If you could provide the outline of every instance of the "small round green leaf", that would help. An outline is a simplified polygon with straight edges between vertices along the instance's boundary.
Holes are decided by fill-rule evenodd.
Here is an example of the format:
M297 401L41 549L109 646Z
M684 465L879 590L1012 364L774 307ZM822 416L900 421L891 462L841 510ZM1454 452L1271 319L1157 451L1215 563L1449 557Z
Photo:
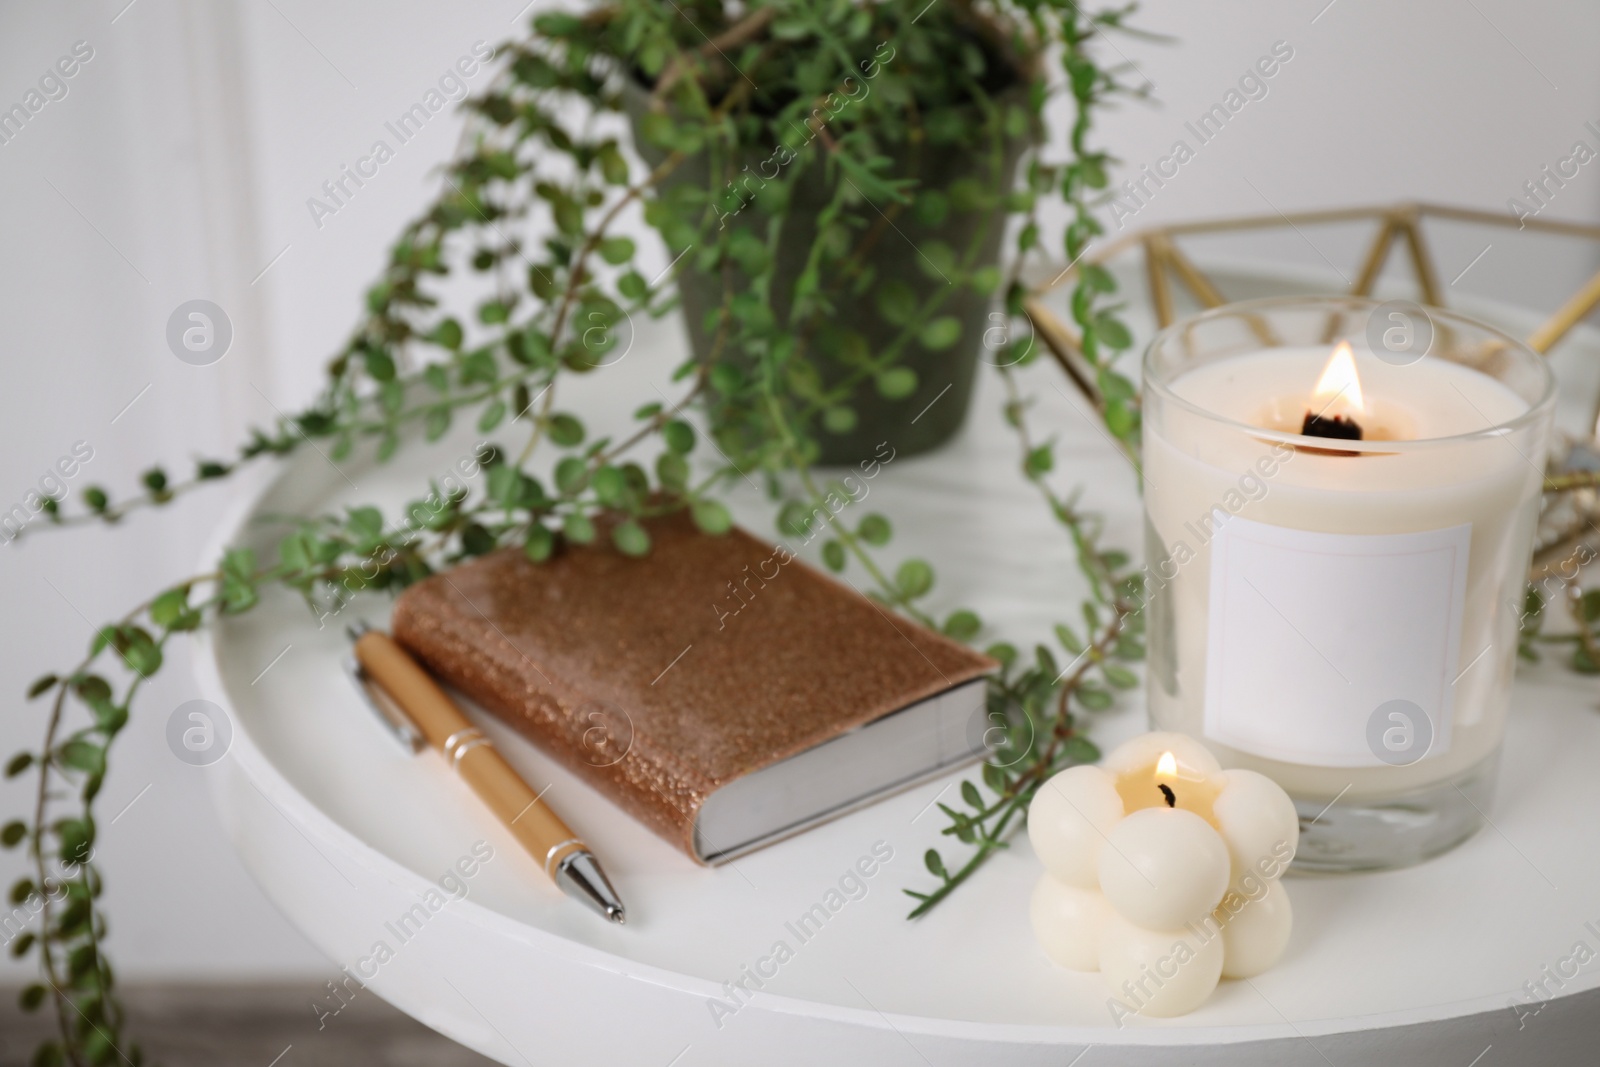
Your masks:
M915 316L917 309L915 292L905 282L897 280L889 280L879 287L876 294L876 304L879 315L892 325L903 326L911 322Z
M628 261L633 258L635 251L635 243L628 237L610 237L602 240L599 244L599 251L602 258L608 263L614 265L619 265Z
M588 470L587 464L580 455L568 455L558 462L555 469L555 479L558 490L564 494L574 493L586 482Z
M900 399L910 396L917 389L918 381L916 373L908 367L893 367L879 373L876 378L876 386L879 394L888 399Z
M621 469L613 466L606 466L596 471L592 479L592 486L601 504L607 507L620 507L625 503L628 493L627 480Z
M956 640L967 641L976 635L981 627L981 621L975 613L969 610L960 610L951 614L945 621L942 628L946 635Z
M1081 703L1088 709L1098 711L1110 708L1114 700L1113 695L1107 690L1094 686L1084 685L1079 688L1077 695Z
M1095 317L1094 328L1099 342L1113 349L1120 350L1129 348L1133 342L1131 332L1123 323L1109 312L1101 312Z
M612 540L615 547L625 555L639 557L646 555L651 548L651 540L647 531L636 521L629 519L615 525L612 531Z
M553 532L542 525L536 524L530 528L524 543L524 553L533 562L543 562L551 557L554 549L555 539Z
M1081 270L1081 279L1083 284L1096 291L1104 293L1115 292L1117 285L1114 276L1104 267L1097 264L1085 264Z
M367 348L363 350L363 357L365 368L369 376L377 381L383 382L391 380L395 377L395 365L393 359L387 352L380 349Z
M833 571L840 572L844 570L847 562L845 546L838 540L828 540L822 547L822 557L825 564Z
M1007 642L998 642L989 646L985 650L985 654L1003 665L1008 666L1016 661L1019 653L1015 646Z
M1031 478L1037 478L1053 469L1053 444L1048 442L1031 450L1026 457L1024 467L1025 473Z
M585 428L579 419L569 413L556 413L549 418L548 430L552 441L560 447L571 447L580 444L585 436Z
M1146 656L1146 646L1134 636L1124 636L1117 641L1113 649L1113 654L1121 659L1129 661L1140 661Z
M679 454L687 454L694 448L696 437L693 427L687 422L680 420L672 420L665 424L662 429L663 438L668 448Z
M1113 664L1102 664L1102 671L1107 681L1116 688L1123 689L1132 689L1138 685L1138 678L1134 673L1126 668Z
M691 515L697 527L703 532L709 535L718 536L725 534L732 528L732 518L727 508L721 503L715 500L703 499L694 503L691 508Z
M713 367L708 378L714 390L724 395L731 395L737 393L745 382L745 376L739 368L730 363L720 363Z
M919 559L909 559L902 563L896 573L896 585L902 595L908 599L915 599L928 593L934 584L934 574L930 565Z
M912 213L917 222L927 226L939 226L948 215L950 207L949 199L943 192L929 188L918 195L913 204Z
M1085 647L1082 641L1072 629L1064 624L1056 624L1055 633L1059 641L1068 652L1074 655L1082 654Z
M862 539L875 546L881 546L886 544L890 541L892 534L892 528L889 520L880 514L874 513L866 515L861 521L857 531Z
M639 301L646 297L649 291L649 285L642 275L635 271L628 271L619 278L617 283L618 291L625 298L632 301Z
M471 523L462 530L461 537L461 545L463 552L470 556L481 556L493 550L496 546L495 536L483 526L477 523Z
M925 348L939 350L950 347L959 339L961 332L961 323L953 316L942 316L927 323L920 331L919 338Z
M999 268L995 266L985 266L974 271L969 279L969 283L974 290L985 296L991 295L998 289L1002 276Z
M780 531L789 535L799 537L806 536L811 530L817 513L808 505L798 500L788 500L781 506L777 519L777 525Z
M459 322L453 318L445 318L438 323L427 338L441 347L452 350L458 350L463 342L463 331Z
M1097 762L1101 757L1101 751L1094 743L1083 737L1075 735L1066 740L1063 746L1063 754L1074 763L1090 763Z
M663 488L675 491L681 491L686 487L689 474L687 463L680 454L670 451L664 451L657 457L656 466L657 477Z
M581 514L575 512L567 515L563 523L563 528L566 538L577 544L589 544L595 539L596 533L593 523L589 518Z
M503 419L507 411L506 404L501 399L495 399L486 407L480 416L477 425L479 431L486 433L491 431L497 427Z
M827 407L823 412L822 421L824 429L831 433L840 434L848 432L857 425L857 413L851 408L840 406Z

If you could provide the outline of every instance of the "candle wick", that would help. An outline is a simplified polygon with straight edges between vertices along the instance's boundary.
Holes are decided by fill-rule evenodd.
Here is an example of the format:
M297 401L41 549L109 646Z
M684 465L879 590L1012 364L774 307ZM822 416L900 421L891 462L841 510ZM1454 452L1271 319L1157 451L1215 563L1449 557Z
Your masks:
M1175 808L1176 802L1175 792L1167 785L1161 782L1157 787L1163 795L1169 808Z
M1363 428L1354 420L1338 414L1329 417L1325 417L1317 413L1306 411L1301 430L1301 435L1336 439L1363 440Z

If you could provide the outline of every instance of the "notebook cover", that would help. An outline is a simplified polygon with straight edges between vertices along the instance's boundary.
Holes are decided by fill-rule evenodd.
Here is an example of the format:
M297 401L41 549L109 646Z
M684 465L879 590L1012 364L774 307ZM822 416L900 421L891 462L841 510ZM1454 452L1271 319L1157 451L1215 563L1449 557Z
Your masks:
M393 613L393 635L433 672L506 722L695 860L694 817L710 793L738 777L815 746L864 723L994 670L994 661L889 611L796 559L788 549L763 542L738 528L718 538L700 533L684 513L646 521L654 546L645 559L628 558L608 546L570 546L545 564L530 563L519 549L506 549L427 578L400 594Z

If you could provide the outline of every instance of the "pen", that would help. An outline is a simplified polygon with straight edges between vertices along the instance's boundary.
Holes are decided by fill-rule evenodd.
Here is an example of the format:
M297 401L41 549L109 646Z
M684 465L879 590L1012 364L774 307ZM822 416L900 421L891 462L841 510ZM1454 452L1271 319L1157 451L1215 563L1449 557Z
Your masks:
M485 735L463 713L421 666L389 636L359 623L346 629L354 643L353 655L346 668L388 728L415 754L426 744L436 748L564 892L588 905L608 920L624 924L625 908L591 850L514 770Z

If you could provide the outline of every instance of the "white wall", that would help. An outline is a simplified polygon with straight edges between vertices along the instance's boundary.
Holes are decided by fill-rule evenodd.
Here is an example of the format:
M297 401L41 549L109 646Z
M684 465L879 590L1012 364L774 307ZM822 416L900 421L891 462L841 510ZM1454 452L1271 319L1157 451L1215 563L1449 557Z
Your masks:
M1568 155L1578 137L1600 152L1600 135L1584 129L1587 120L1600 125L1600 69L1592 61L1600 42L1600 11L1576 1L1521 4L1505 0L1333 0L1215 0L1202 4L1158 0L1145 4L1137 23L1176 37L1172 45L1109 38L1107 57L1125 59L1154 86L1154 106L1130 102L1107 124L1105 142L1126 164L1122 177L1169 154L1179 138L1196 152L1126 225L1127 229L1184 219L1421 200L1500 211L1542 167ZM1459 282L1457 288L1552 307L1600 262L1593 248L1559 239L1442 227L1434 243L1440 282L1446 285L1488 245L1494 246ZM1370 227L1283 231L1271 238L1213 244L1215 254L1266 256L1355 275ZM1280 41L1294 53L1266 82L1267 96L1247 103L1208 144L1186 130ZM1542 216L1593 221L1600 204L1600 164L1585 166Z
M428 194L427 171L449 152L460 123L442 117L400 152L352 207L316 230L303 203L325 179L366 150L383 121L410 104L476 39L498 40L523 4L329 6L292 0L233 5L201 0L116 0L92 5L0 4L0 99L11 105L78 40L89 41L95 55L0 153L0 323L4 324L4 386L0 394L0 511L11 508L76 441L87 441L94 457L70 483L72 505L88 483L132 490L140 471L157 461L186 472L195 456L226 455L245 427L302 404L315 387L323 362L355 319L358 293L380 263L388 238ZM327 967L256 891L210 813L203 771L177 762L162 738L167 714L195 694L182 646L140 699L135 720L122 735L100 803L100 855L111 890L111 949L128 975L322 974ZM0 551L0 586L11 608L0 658L0 751L37 743L46 709L20 699L31 678L77 661L93 627L198 567L200 553L233 490L214 487L161 511L137 514L116 529L35 530ZM218 302L234 322L233 347L219 364L196 368L173 357L164 334L174 307L196 297ZM28 778L0 787L0 808L8 820L25 802ZM18 853L3 853L0 878L7 887L21 871ZM0 979L24 976L8 958Z
M95 56L0 154L0 314L4 375L0 403L0 511L21 500L45 470L81 439L95 456L70 486L128 487L153 460L181 469L194 455L224 453L243 427L308 399L395 231L431 194L430 170L452 150L459 123L437 118L319 229L305 203L478 40L498 41L526 0L463 3L168 0L49 5L0 2L0 103L8 106L78 39L91 42ZM1600 12L1581 0L1555 0L1538 8L1505 0L1334 1L1149 0L1140 22L1180 38L1169 46L1122 39L1113 42L1154 84L1159 106L1128 104L1104 124L1104 142L1134 165L1155 160L1277 40L1295 49L1263 99L1248 104L1131 223L1423 197L1499 210L1541 166L1562 157L1600 111ZM323 964L252 887L210 813L202 772L174 760L161 736L168 713L194 693L183 651L144 694L103 793L101 854L111 892L112 949L126 975L325 975ZM71 664L96 624L190 570L233 490L224 486L118 528L49 532L0 549L0 587L8 607L0 665L0 752L36 741L44 711L19 696L34 675ZM1489 242L1494 246L1459 285L1547 306L1594 268L1594 252L1580 246L1542 256L1502 234L1441 240L1440 271L1447 282ZM236 327L232 351L213 367L189 367L167 351L164 324L177 304L201 296L223 305ZM1311 233L1231 245L1221 251L1354 269L1355 235ZM1548 215L1595 220L1600 166L1590 166L1558 196ZM0 811L20 810L24 788L0 786ZM18 869L14 852L0 856L5 885Z

